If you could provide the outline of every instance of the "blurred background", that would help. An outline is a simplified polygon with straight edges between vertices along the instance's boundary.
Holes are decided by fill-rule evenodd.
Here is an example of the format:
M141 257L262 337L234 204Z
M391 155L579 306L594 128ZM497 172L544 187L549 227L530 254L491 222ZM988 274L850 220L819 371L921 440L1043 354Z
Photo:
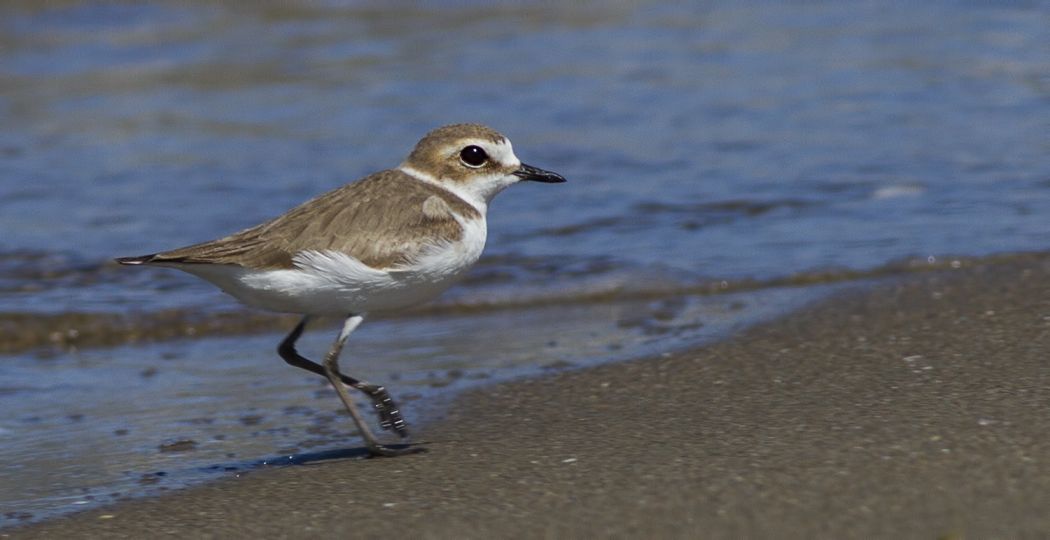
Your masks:
M206 283L173 271L118 268L109 261L211 239L265 220L340 184L398 164L424 132L450 122L483 122L508 135L522 161L564 174L567 185L515 185L491 205L487 254L469 278L437 304L364 325L348 349L347 371L389 383L419 421L452 391L483 382L665 352L714 338L863 280L965 264L973 256L1046 249L1050 218L1050 10L1042 2L636 2L552 3L132 2L15 2L0 5L0 348L0 524L19 522L253 468L275 456L300 456L352 446L353 433L323 380L286 367L273 352L290 319L245 311ZM318 355L335 333L333 325L317 325L302 349Z

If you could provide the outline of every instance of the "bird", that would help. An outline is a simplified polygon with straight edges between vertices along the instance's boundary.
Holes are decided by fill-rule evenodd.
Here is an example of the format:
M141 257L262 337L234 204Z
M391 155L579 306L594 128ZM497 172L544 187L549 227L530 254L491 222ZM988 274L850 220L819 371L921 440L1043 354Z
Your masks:
M247 306L271 311L299 314L302 318L277 347L278 355L288 364L327 378L359 431L371 457L391 457L425 450L424 446L381 444L356 407L347 388L362 392L370 399L381 427L406 439L408 431L403 415L385 387L341 373L338 360L347 339L368 315L400 309L433 299L464 276L481 255L487 239L487 209L494 196L518 182L565 183L562 175L522 163L514 152L509 138L481 124L465 123L439 127L423 136L399 166L375 173L322 194L266 222L217 239L148 255L115 258L120 265L171 267L205 279ZM342 320L341 329L320 364L299 354L294 345L313 318L334 316Z

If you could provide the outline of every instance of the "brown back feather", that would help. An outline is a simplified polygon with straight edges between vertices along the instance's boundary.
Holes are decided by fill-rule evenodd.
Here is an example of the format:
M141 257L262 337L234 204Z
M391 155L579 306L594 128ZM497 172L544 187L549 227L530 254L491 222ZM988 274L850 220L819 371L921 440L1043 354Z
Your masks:
M411 261L438 238L442 241L457 241L463 232L451 211L467 219L481 217L477 210L452 193L411 177L398 170L386 170L333 190L303 204L272 220L223 238L156 254L147 262L229 264L262 269L291 268L293 255L304 250L336 250L347 254L374 268L386 268ZM429 204L427 212L421 211L425 202L435 195L448 206ZM433 212L434 207L452 210L443 212Z

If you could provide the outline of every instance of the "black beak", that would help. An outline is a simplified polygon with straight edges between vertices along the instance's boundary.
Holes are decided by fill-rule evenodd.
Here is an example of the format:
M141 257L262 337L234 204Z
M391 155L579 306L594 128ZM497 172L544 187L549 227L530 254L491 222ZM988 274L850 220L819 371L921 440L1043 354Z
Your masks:
M534 181L548 183L563 183L567 180L559 174L541 169L525 164L521 164L520 168L512 174L526 181Z

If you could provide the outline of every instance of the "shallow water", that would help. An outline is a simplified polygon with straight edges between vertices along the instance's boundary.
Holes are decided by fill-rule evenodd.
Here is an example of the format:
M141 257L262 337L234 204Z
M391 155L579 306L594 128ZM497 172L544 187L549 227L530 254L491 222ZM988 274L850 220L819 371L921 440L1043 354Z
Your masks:
M586 365L688 346L801 304L822 292L801 286L942 265L949 257L1045 249L1050 227L1050 54L1046 8L1038 3L813 3L589 4L577 7L447 4L426 8L268 2L261 6L160 2L122 4L13 2L0 6L0 352L0 462L0 524L45 516L115 496L129 496L208 477L208 466L243 467L268 457L344 447L349 426L333 417L337 402L314 377L292 372L272 352L290 320L237 315L235 304L208 285L174 272L116 268L108 260L205 240L259 222L353 178L397 164L422 134L440 124L478 120L507 133L524 162L561 172L568 184L515 186L492 204L487 255L468 279L433 307L366 324L353 338L354 366L409 398L409 413L424 417L432 401L470 384L543 371L541 366ZM319 354L334 330L309 332L306 347Z
M5 469L0 505L18 510L11 518L47 515L254 470L261 465L313 459L311 455L356 449L355 430L325 379L287 366L272 352L280 336L264 335L166 341L150 347L95 348L42 358L32 355L12 355L0 367L5 417L0 423L0 435L7 443L0 450ZM667 352L669 344L695 343L768 318L814 298L819 291L785 288L736 295L507 310L493 313L413 317L412 321L376 321L356 334L342 364L355 376L386 383L402 406L408 422L416 424L437 418L448 394L474 386L518 377ZM318 358L334 336L336 324L320 325L302 338L299 350Z

